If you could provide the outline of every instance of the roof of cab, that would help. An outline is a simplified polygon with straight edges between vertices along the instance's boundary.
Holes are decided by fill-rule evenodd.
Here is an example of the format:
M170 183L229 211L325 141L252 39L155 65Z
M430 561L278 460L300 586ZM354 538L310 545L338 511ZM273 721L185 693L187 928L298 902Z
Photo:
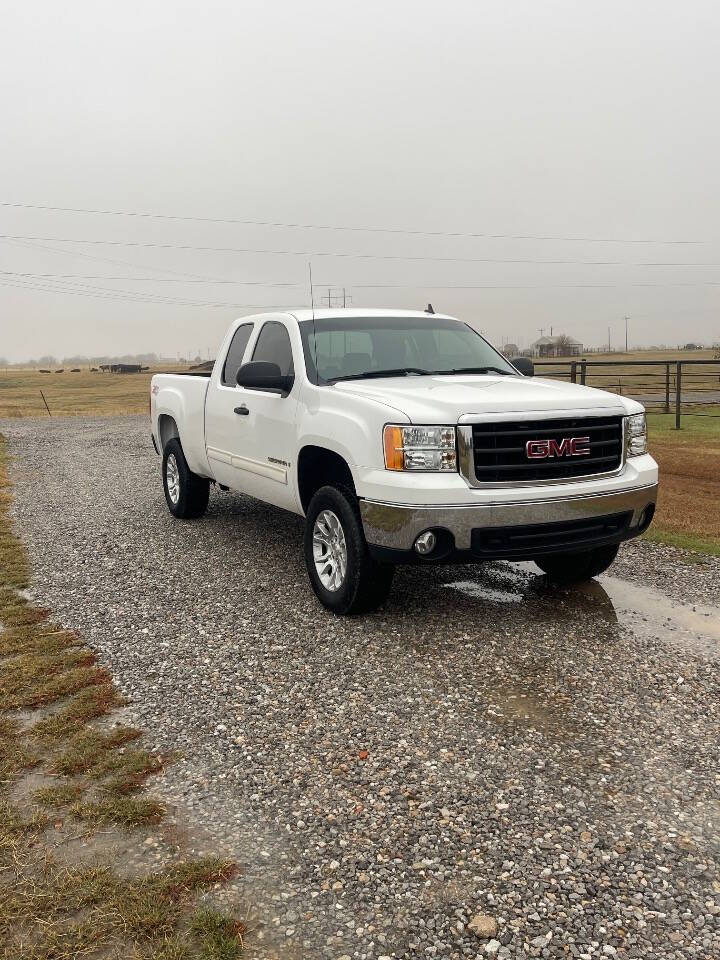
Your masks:
M351 308L317 309L303 308L296 310L288 310L287 313L292 316L299 322L324 319L357 318L383 317L388 318L393 317L404 318L436 316L443 319L458 319L449 315L440 313L430 314L425 311L369 308Z

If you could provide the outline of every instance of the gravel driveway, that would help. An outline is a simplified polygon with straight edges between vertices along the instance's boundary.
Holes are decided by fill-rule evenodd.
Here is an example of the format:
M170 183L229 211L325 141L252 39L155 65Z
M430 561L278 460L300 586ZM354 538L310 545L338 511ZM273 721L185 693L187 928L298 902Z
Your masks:
M31 550L36 576L33 594L97 648L131 702L131 715L160 746L184 753L157 788L223 843L245 868L244 892L260 919L255 941L259 954L309 958L454 957L720 957L720 672L720 561L694 562L686 554L645 543L626 544L611 576L576 592L552 590L531 564L400 570L389 605L371 617L341 620L322 610L311 593L301 558L302 521L230 493L214 492L202 521L176 522L166 509L146 418L134 418L20 420L0 424L12 443L18 526Z

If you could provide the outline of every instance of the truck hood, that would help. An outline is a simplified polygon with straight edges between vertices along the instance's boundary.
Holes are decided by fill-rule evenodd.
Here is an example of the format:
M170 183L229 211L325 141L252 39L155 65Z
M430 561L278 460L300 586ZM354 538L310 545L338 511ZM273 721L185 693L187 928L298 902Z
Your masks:
M598 389L548 379L486 375L424 376L411 376L337 382L334 388L343 393L375 400L400 410L414 423L455 423L464 415L499 413L570 412L575 413L600 411L631 413L642 410L641 404Z

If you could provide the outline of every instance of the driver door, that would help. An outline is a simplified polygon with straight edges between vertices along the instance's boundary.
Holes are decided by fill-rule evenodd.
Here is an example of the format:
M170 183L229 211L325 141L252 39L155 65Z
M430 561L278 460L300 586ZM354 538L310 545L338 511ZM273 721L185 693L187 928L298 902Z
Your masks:
M266 502L295 511L297 507L290 479L296 445L296 421L298 409L298 383L286 395L238 386L236 390L237 404L246 411L238 419L243 419L242 442L231 448L232 466L238 475L237 488ZM260 328L252 350L251 360L272 362L278 365L283 376L294 376L295 365L289 331L285 323L278 319L266 320Z

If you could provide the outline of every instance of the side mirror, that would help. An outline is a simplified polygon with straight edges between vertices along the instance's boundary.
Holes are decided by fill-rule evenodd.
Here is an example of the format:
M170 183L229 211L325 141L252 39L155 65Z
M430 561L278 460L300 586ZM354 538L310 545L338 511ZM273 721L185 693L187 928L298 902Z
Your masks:
M294 383L294 376L281 374L280 367L275 363L263 361L251 361L240 366L237 373L237 384L242 387L285 395L289 393Z
M534 366L533 362L530 358L522 356L511 358L510 361L513 365L523 376L530 377L534 377Z

